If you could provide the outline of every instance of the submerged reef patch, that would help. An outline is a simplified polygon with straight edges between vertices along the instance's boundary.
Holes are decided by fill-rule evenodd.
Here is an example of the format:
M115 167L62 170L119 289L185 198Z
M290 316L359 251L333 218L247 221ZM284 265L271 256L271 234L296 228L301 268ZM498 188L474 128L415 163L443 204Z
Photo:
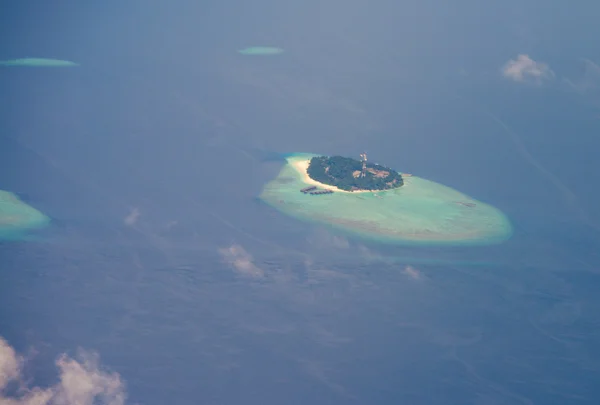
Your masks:
M18 240L27 236L27 232L47 226L50 222L49 218L36 209L22 201L14 194L9 192L0 190L0 240Z
M71 67L78 66L78 64L70 61L56 59L38 58L22 58L20 59L15 59L3 61L0 61L0 66L11 66L18 67L16 66L31 67Z
M283 52L283 49L275 47L270 47L259 46L255 47L250 47L243 49L239 50L238 52L243 55L274 55L279 54Z

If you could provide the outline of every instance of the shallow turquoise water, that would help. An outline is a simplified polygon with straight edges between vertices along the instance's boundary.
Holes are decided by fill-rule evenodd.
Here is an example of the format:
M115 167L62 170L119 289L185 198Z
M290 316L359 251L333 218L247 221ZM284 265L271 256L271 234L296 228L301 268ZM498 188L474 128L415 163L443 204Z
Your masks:
M272 55L279 54L283 52L283 49L275 47L265 47L261 46L259 47L250 47L237 51L241 54L246 55Z
M27 231L43 228L50 222L49 218L34 208L23 202L15 195L9 192L0 190L0 240L19 240L28 239Z
M78 66L78 64L70 61L56 59L40 58L22 58L20 59L14 59L10 60L0 61L0 66L14 66L37 67L69 67Z
M508 239L512 233L512 227L505 215L495 208L446 186L415 176L405 178L405 185L399 188L382 192L348 193L338 192L319 196L304 194L298 191L309 184L301 173L294 167L294 163L307 160L316 155L299 153L285 156L287 162L277 177L265 186L260 196L261 199L280 211L297 218L325 224L359 236L384 242L411 244L484 244L497 243ZM471 208L460 203L475 204Z

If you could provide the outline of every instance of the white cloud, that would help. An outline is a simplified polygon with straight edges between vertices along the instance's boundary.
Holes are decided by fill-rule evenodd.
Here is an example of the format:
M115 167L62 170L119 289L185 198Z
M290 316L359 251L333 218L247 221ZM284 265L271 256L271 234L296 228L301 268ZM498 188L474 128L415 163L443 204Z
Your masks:
M131 212L124 218L124 223L129 226L131 226L135 224L141 214L138 208L133 208Z
M13 348L9 345L0 337L0 392L4 389L9 382L17 379L20 373L20 369L22 360L17 356Z
M555 75L548 65L544 63L535 61L525 54L519 54L516 60L512 59L510 60L503 66L502 71L503 76L509 79L519 82L534 82L539 84L544 80L549 80L553 79Z
M227 248L222 248L218 250L224 261L226 262L241 274L254 277L260 277L264 276L264 271L255 265L252 257L241 245L234 244Z
M59 383L46 388L23 386L22 369L24 361L6 341L0 337L0 405L121 405L125 403L126 395L124 385L117 373L109 373L100 369L98 363L98 356L81 350L77 359L73 359L63 354L57 359L56 364L59 371ZM21 384L21 387L16 394L10 396L6 394L6 388L11 383Z
M421 272L417 269L411 266L406 266L404 270L403 271L404 274L414 280L419 280L423 277L422 276Z

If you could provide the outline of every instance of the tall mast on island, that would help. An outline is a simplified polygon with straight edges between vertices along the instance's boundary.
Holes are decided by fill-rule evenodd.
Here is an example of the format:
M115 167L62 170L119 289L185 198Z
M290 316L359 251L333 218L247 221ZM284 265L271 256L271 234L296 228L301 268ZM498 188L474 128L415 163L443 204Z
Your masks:
M362 162L362 166L361 177L365 177L366 173L367 154L366 153L361 153L360 156Z

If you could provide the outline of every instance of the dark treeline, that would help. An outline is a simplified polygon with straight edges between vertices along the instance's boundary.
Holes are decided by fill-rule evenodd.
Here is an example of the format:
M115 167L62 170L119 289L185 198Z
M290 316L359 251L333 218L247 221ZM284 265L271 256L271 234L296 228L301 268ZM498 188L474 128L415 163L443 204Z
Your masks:
M354 189L367 190L382 190L399 187L403 185L403 180L401 174L389 168L379 165L367 163L367 169L371 169L389 172L386 177L377 177L372 173L367 170L365 177L354 177L355 173L362 170L362 162L354 159L340 156L323 156L312 158L308 169L308 175L313 179L322 183L335 186L341 189L349 191Z

